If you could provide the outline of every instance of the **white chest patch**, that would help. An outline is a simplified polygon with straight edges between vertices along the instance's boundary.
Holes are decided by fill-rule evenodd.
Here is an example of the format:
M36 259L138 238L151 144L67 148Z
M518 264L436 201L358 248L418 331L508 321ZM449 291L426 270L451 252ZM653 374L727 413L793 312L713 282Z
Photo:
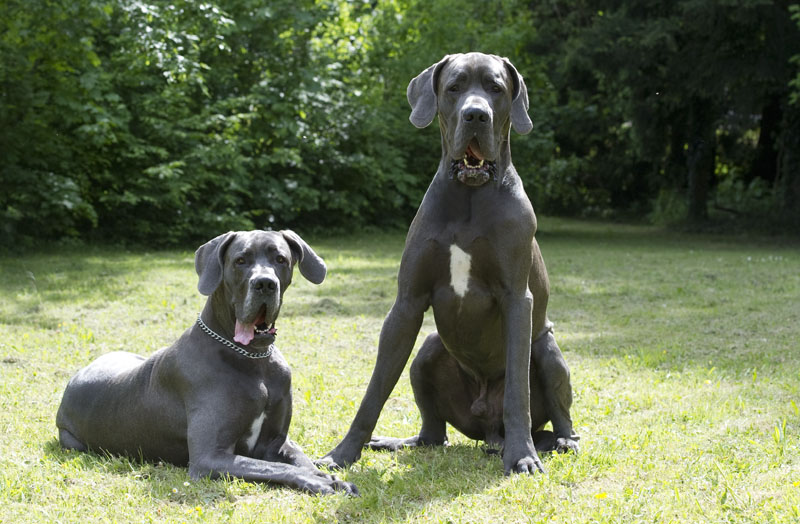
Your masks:
M265 419L265 414L261 413L253 422L251 426L250 431L246 439L246 444L249 451L252 451L257 441L261 431L261 428Z
M471 256L453 243L450 247L451 260L450 261L451 285L456 293L460 298L464 297L468 290L469 282L469 276L471 264Z

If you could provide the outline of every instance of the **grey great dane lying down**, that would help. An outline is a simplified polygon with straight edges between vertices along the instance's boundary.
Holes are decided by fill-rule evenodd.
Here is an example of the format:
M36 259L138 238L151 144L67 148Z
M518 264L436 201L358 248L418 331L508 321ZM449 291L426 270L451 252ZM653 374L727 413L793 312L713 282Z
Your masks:
M440 164L409 230L399 268L397 297L381 329L376 365L361 404L345 438L319 462L335 468L357 461L364 444L376 449L396 449L406 446L446 444L446 422L471 438L502 446L505 473L544 471L533 441L541 450L578 451L570 414L572 395L569 372L546 315L550 283L535 235L537 225L534 211L511 160L509 141L511 127L521 134L531 131L526 86L514 66L506 59L478 53L445 56L411 81L406 92L412 109L410 121L419 128L429 125L438 114L442 148ZM411 382L423 423L418 435L408 438L370 437L384 405L407 362L427 308L432 307L438 332L428 335L411 366ZM538 431L551 420L554 432Z
M326 276L326 265L300 237L289 230L278 232L254 231L225 233L202 245L195 253L195 265L199 278L198 290L209 297L197 321L172 345L145 358L128 352L107 353L76 373L68 383L56 419L61 446L78 450L95 449L150 460L162 460L179 465L188 465L192 478L229 475L251 481L271 482L314 493L328 494L338 490L357 495L356 486L319 471L287 434L292 414L291 377L287 363L273 344L276 337L275 322L296 264L305 278L318 285Z

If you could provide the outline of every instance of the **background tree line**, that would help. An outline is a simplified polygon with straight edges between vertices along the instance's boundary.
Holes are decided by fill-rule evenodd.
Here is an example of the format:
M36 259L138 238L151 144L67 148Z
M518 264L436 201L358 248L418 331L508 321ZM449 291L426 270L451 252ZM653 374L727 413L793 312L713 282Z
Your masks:
M223 230L273 226L305 229L364 226L390 227L407 225L437 165L439 143L436 125L420 132L409 125L405 88L411 77L447 53L480 50L510 57L527 81L535 127L530 136L514 138L514 160L538 211L565 215L644 218L664 223L726 217L792 232L800 231L800 6L787 0L627 0L609 1L573 0L472 2L467 0L215 0L0 0L0 239L4 245L71 238L172 244L204 239Z

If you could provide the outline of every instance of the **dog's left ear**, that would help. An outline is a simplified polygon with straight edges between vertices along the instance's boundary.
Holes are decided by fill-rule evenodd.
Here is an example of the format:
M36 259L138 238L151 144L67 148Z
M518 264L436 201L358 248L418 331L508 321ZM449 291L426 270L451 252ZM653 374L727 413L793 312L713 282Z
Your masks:
M527 134L532 130L533 124L528 114L529 102L526 86L522 77L507 58L501 58L508 72L513 83L512 103L511 112L511 121L513 129L520 134Z
M198 288L201 294L208 296L214 293L221 282L223 277L223 258L226 250L230 243L236 236L236 232L228 232L218 236L199 247L195 253L195 265L196 271L199 277Z
M315 284L320 284L324 279L326 275L326 266L324 262L302 238L291 230L281 230L280 232L292 250L294 257L298 261L300 273L308 280Z

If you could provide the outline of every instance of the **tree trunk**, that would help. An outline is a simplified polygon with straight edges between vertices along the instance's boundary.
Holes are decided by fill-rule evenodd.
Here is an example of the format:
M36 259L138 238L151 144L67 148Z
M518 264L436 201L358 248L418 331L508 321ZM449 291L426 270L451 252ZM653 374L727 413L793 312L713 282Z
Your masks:
M759 137L754 160L746 177L746 182L750 182L757 177L774 183L778 172L778 152L776 143L782 122L781 97L777 95L772 95L763 108L761 116Z
M713 123L711 116L711 102L701 98L693 97L690 103L689 112L689 141L687 155L688 189L688 220L693 223L702 222L708 219L708 212L707 203L711 179L713 174L715 165L714 152L715 139Z

